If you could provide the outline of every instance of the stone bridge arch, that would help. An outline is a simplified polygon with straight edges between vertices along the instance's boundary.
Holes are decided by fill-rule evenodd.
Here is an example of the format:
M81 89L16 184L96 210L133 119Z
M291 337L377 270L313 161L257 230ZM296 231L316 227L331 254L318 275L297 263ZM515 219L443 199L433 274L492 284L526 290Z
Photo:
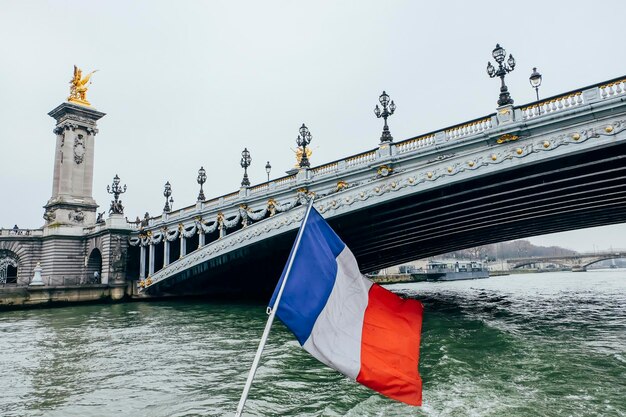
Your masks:
M564 268L571 268L576 264L570 260L558 259L541 259L539 258L534 260L529 260L521 262L514 262L512 269L518 269L528 267L534 264L541 264L539 263L548 264L552 264L557 265Z
M586 268L593 264L607 260L618 259L626 259L626 254L614 254L616 255L606 256L601 256L594 258L588 259L590 258L583 259L581 263L584 268Z

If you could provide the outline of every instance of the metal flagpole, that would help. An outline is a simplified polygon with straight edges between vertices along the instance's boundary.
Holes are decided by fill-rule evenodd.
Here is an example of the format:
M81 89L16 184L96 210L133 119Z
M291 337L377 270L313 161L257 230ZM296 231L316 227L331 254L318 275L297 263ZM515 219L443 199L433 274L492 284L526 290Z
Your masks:
M236 411L235 417L240 417L243 411L257 368L274 320L277 308L279 303L294 261L309 215L311 209L313 205L314 196L312 196L306 211L302 226L298 234L293 252L293 256L290 258L285 275L275 301L272 309L268 308L270 314L263 333L245 385L243 392Z

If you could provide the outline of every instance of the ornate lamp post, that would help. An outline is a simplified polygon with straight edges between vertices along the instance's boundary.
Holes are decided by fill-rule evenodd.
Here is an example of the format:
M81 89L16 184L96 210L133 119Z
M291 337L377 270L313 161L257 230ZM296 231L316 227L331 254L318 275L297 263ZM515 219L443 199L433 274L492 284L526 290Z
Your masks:
M173 199L169 200L167 199L171 197L172 192L170 183L167 181L164 187L164 190L163 194L165 198L165 205L163 211L166 212L170 212L171 208L169 202L172 201L173 203Z
M487 69L487 73L491 78L500 77L501 81L501 85L499 99L497 103L499 106L512 105L514 102L509 93L504 80L506 74L513 71L515 67L515 61L512 55L510 53L506 63L504 63L506 52L498 43L492 53L493 57L499 66L497 70L494 67L490 62L488 62Z
M395 104L392 99L390 103L389 94L388 96L385 91L379 96L379 101L383 108L382 113L378 105L375 106L374 112L377 118L384 118L384 124L383 131L381 137L381 143L392 142L393 138L391 134L387 123L387 119L389 116L394 114L396 108Z
M247 168L251 165L251 161L250 152L246 149L248 148L244 148L244 151L242 151L242 155L240 163L241 167L244 168L244 175L241 184L242 187L246 187L250 186L250 183L247 172Z
M202 166L201 167L198 172L198 174L197 181L200 186L200 191L198 196L197 201L203 201L205 200L205 196L203 192L203 185L206 181L207 177L206 172Z
M302 148L302 156L300 160L299 167L302 168L308 168L310 165L307 155L306 150L306 146L309 145L312 139L312 135L304 123L303 123L299 130L299 134L296 140L298 146Z
M541 86L542 79L542 75L538 72L536 67L534 67L532 73L529 78L529 81L532 87L535 89L536 93L536 97L537 101L539 100L539 96L538 91L540 84Z
M265 164L265 168L267 175L267 181L269 182L270 175L271 169L272 168L269 161L268 160L266 166Z
M120 185L120 177L116 174L113 180L111 187L107 185L107 192L114 195L114 199L111 203L109 211L112 214L123 214L123 207L119 198L120 195L126 192L128 186L124 185L122 188Z

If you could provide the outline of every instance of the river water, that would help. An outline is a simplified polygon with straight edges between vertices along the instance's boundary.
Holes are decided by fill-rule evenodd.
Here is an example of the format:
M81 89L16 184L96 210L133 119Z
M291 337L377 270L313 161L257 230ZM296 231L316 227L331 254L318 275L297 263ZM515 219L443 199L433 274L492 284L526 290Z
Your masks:
M567 416L626 416L626 269L581 273L550 273L496 277L482 280L435 283L395 284L389 289L425 302L420 370L424 383L424 406L418 409L388 400L324 367L302 350L281 323L275 324L244 415L265 416ZM100 417L224 416L233 414L266 319L263 304L229 304L194 300L81 306L0 313L0 416Z

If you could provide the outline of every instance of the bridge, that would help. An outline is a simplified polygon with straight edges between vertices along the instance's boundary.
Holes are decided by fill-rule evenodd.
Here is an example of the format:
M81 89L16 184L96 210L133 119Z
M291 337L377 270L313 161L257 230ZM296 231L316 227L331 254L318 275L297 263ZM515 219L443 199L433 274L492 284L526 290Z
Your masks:
M502 105L492 114L397 142L382 141L378 147L316 167L302 167L294 174L252 186L246 185L229 194L210 199L133 224L129 242L127 277L139 280L142 291L149 294L226 293L266 294L272 290L284 265L308 200L314 198L316 207L352 250L364 273L411 260L470 247L542 234L626 222L626 77L621 77L520 106Z
M126 292L141 290L145 294L267 294L272 290L286 260L307 202L314 197L315 205L352 250L365 273L412 260L470 247L553 232L626 222L626 80L624 76L517 107L506 103L483 117L395 142L386 126L378 146L313 168L304 164L292 174L252 186L246 180L240 189L216 198L202 199L189 206L138 222L127 222L119 195L126 191L116 175L110 192L114 197L106 220L92 196L97 121L105 115L85 102L64 102L48 114L56 120L53 189L45 208L43 227L36 229L0 229L0 286L28 287L20 300L64 298L72 290L78 300L121 297ZM80 286L96 282L102 286L100 293Z
M576 271L585 271L588 266L601 261L615 259L626 258L626 252L622 251L618 251L614 252L584 253L573 255L563 256L518 258L508 260L508 264L514 269L525 267L535 264L542 263L550 263L559 265L570 268Z

